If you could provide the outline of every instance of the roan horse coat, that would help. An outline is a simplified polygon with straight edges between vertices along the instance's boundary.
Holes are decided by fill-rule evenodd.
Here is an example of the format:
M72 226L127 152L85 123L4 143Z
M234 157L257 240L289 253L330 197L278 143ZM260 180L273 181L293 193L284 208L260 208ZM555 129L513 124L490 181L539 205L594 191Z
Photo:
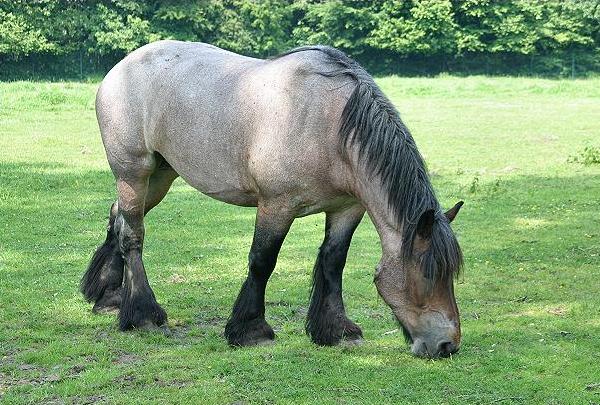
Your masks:
M346 317L342 297L342 274L352 234L367 210L379 234L383 253L374 278L378 291L394 312L412 346L413 353L420 356L445 356L457 351L460 341L460 324L451 281L463 262L460 250L449 224L460 209L461 202L445 214L441 211L415 143L394 108L362 67L339 51L325 46L299 48L269 60L248 58L205 44L162 40L139 48L114 67L102 82L96 98L97 116L109 164L117 182L118 199L111 208L106 241L96 251L81 284L86 299L95 302L94 312L119 310L120 329L151 328L166 324L167 317L150 288L142 260L145 214L161 201L178 175L201 192L225 203L257 207L255 233L249 257L249 271L224 331L231 345L251 345L275 339L273 331L265 319L264 294L280 248L294 218L320 212L326 212L326 234L316 262L306 329L314 342L327 345L362 339L361 329Z

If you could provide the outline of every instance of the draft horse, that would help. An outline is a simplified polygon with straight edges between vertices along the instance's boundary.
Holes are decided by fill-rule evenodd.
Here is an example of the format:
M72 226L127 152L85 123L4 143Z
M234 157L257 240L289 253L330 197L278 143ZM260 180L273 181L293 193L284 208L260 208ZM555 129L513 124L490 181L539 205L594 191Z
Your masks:
M362 330L346 316L342 295L342 275L352 235L367 211L381 239L382 255L374 279L378 292L396 316L415 355L432 357L447 356L457 351L460 343L460 320L453 289L453 278L462 265L462 254L450 225L463 202L443 214L431 185L423 159L396 109L362 67L339 50L323 46L301 47L267 60L246 57L206 44L162 40L145 46L129 54L108 73L97 92L96 112L108 161L116 180L118 199L111 207L106 240L96 251L81 282L81 292L94 306L94 312L118 310L120 329L152 328L166 324L167 317L149 285L142 258L145 214L159 204L178 175L203 194L230 204L257 207L254 236L249 255L249 270L224 331L230 345L252 345L274 340L274 331L265 319L265 290L283 241L295 218L321 212L326 214L326 231L315 265L306 328L313 342L324 346L362 339Z

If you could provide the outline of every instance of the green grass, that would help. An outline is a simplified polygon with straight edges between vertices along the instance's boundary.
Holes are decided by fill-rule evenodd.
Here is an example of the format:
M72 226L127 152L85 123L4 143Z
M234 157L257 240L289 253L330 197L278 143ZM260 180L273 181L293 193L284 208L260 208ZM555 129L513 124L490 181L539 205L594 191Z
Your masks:
M484 403L600 403L600 165L568 162L587 147L600 148L600 79L568 81L487 77L416 79L388 77L377 80L396 104L425 156L440 199L447 208L461 198L467 202L454 225L465 254L466 268L455 284L462 321L463 341L460 353L451 359L430 361L413 358L401 336L391 315L372 285L372 273L381 253L377 235L367 219L354 237L344 278L348 315L362 326L367 343L357 348L319 348L302 333L312 266L324 231L322 214L296 221L285 243L267 294L267 319L277 331L277 344L271 347L230 349L220 335L245 273L255 211L226 205L204 197L178 179L165 201L147 216L146 266L158 300L168 312L173 336L118 332L114 316L95 316L78 292L78 282L94 249L103 240L108 208L115 196L113 179L105 161L93 110L94 83L0 83L0 401L13 403L105 401L111 403L159 402L200 403Z

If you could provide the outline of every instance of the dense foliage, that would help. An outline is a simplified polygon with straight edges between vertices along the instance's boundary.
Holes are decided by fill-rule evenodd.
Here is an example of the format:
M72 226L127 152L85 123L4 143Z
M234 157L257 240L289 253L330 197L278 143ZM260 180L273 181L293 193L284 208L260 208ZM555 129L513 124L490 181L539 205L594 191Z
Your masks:
M580 75L590 71L600 71L600 0L384 0L380 1L250 0L197 1L75 0L0 0L0 76L26 71L31 74L53 70L79 73L104 70L128 52L150 41L167 38L208 42L243 54L264 57L298 45L318 43L333 45L344 50L376 71L411 73L435 73L441 71L481 73L522 73L529 74Z

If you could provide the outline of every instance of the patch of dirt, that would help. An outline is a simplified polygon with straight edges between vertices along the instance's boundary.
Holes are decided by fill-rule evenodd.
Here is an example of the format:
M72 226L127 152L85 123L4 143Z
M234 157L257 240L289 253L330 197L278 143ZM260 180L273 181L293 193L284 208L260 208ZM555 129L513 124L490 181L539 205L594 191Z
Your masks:
M31 385L35 386L37 385L50 384L58 382L62 380L62 377L57 373L52 373L48 374L44 373L40 375L34 376L29 375L16 377L10 376L4 373L0 373L0 394L2 394L12 387ZM32 372L36 373L44 369L34 366L34 368L19 369L23 371Z
M25 364L21 364L16 368L21 371L39 371L43 369L35 365L24 363Z
M154 378L154 381L158 386L163 387L168 387L183 388L189 385L190 383L191 382L187 381L176 379L168 381L161 380L160 378Z
M180 322L175 322L174 324L170 326L170 334L169 336L176 339L183 339L188 337L189 332L191 328L191 325Z
M60 375L55 373L53 373L43 377L43 381L46 382L57 382L61 380L62 379Z
M26 385L37 386L47 384L55 384L67 378L74 378L84 370L85 366L81 364L74 365L64 374L59 371L64 367L58 364L50 368L46 368L35 364L25 363L19 364L15 358L17 351L15 350L3 355L1 364L13 366L15 371L12 375L0 372L0 396L13 387L28 386ZM63 400L52 397L47 399L42 403L64 403Z
M120 376L113 379L113 382L117 384L122 387L130 387L134 386L136 381L136 377L134 375L130 374L125 374L127 375Z
M15 363L15 357L18 352L16 349L12 349L7 351L0 357L0 365L4 365L13 364Z
M69 370L69 376L76 376L83 372L85 370L85 366L83 365L74 365L76 366L72 366Z
M138 356L132 353L120 353L117 358L113 359L113 364L132 364L141 360L142 359Z
M82 397L74 397L70 399L70 402L74 404L83 405L88 405L108 402L107 398L103 395L92 395L94 396Z
M38 403L45 405L62 405L67 403L62 399L56 397L52 397L52 398L45 399Z
M302 319L306 317L308 313L308 308L303 306L299 306L301 307L293 308L291 310L291 314L293 318L298 319L302 318Z
M200 328L211 328L220 327L224 326L227 321L227 319L221 316L215 315L204 314L200 314L197 318L197 323Z
M568 311L563 307L556 307L547 310L548 313L558 316L562 316L566 315Z
M277 301L266 301L265 304L266 306L275 307L273 306L285 307L289 307L292 305L288 302L283 300L279 300Z
M9 383L8 385L9 377L4 373L0 372L0 400L3 394L10 388Z
M183 283L187 282L187 281L184 276L177 274L172 274L167 280L168 283L175 284Z

